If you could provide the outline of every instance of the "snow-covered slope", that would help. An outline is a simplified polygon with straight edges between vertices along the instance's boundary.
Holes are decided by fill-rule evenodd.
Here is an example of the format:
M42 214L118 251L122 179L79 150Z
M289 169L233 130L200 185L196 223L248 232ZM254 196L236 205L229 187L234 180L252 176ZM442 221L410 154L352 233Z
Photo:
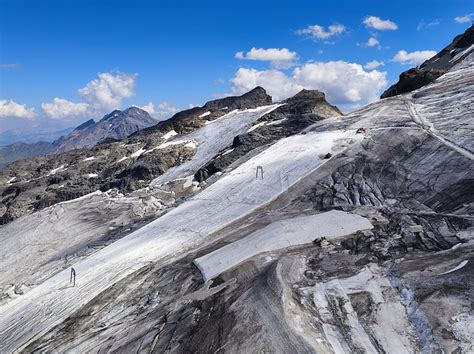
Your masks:
M251 212L255 209L269 202L310 171L327 160L319 159L318 155L330 152L335 153L342 151L360 138L353 131L340 132L316 133L291 137L283 140L248 161L190 200L151 223L74 265L78 277L75 288L69 288L69 269L61 272L45 281L19 298L13 300L0 308L3 315L0 320L0 341L9 344L3 348L9 350L19 347L62 321L81 306L121 279L144 266L149 262L176 256L203 242L207 236ZM264 166L265 179L255 178L256 166ZM290 154L291 158L281 159L282 156Z
M186 177L194 174L196 170L206 162L213 156L231 144L234 137L247 131L253 122L265 114L270 112L279 106L277 105L273 105L247 110L245 112L233 111L213 121L196 131L167 142L168 144L172 143L176 144L190 142L196 144L197 151L191 160L170 169L163 174L152 181L151 186L158 186L163 183L170 180Z

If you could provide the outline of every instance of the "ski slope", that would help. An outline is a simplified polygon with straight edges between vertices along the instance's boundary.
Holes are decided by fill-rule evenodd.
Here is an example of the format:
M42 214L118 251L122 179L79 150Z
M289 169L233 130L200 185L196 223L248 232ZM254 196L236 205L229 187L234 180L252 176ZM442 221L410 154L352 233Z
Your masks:
M75 288L69 285L69 268L55 275L22 296L9 302L0 308L0 335L1 351L8 352L21 349L28 343L55 326L115 283L151 262L160 261L164 262L176 259L188 251L213 241L209 235L271 201L306 175L328 161L318 157L329 152L335 155L363 138L353 130L347 131L333 131L294 136L281 140L227 174L223 175L221 179L191 199L156 220L74 265L77 275ZM255 179L256 166L263 166L265 173L265 179Z

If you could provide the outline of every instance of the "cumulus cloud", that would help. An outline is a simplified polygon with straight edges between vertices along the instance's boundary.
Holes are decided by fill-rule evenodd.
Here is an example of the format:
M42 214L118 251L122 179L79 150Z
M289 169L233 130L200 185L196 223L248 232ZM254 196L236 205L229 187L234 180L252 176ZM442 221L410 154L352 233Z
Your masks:
M29 108L24 104L20 104L12 100L0 100L0 118L14 118L33 119L35 116L34 108Z
M143 106L134 105L134 106L139 108L145 111L151 115L155 113L155 107L153 103L151 102L149 102L149 103Z
M294 69L290 75L276 69L260 71L255 69L240 68L231 80L232 94L241 94L250 90L257 86L263 86L275 100L281 100L293 95L303 89L316 89L325 92L329 101L336 104L347 105L366 103L375 100L386 83L386 73L373 70L367 73L361 65L342 61L332 61L328 62L309 62Z
M134 90L137 75L117 72L118 73L99 73L98 78L91 81L84 87L78 90L78 95L86 102L75 103L65 99L56 97L52 102L41 103L41 108L47 117L58 120L71 121L75 118L87 116L93 118L99 118L103 115L115 109L121 108L123 99L134 96Z
M428 50L420 51L408 52L404 50L401 50L397 52L397 53L393 58L392 60L399 63L404 64L414 65L418 65L437 54L436 51Z
M367 26L365 27L372 28L378 30L394 30L398 29L398 25L394 22L390 20L383 20L379 17L375 16L368 16L364 19L363 23Z
M470 13L462 16L459 16L454 18L454 21L460 24L468 23L474 20L474 13Z
M373 37L370 37L372 38L368 38L370 39L368 40L366 45L370 47L373 47L379 44L379 40L377 38Z
M171 104L168 102L164 101L155 106L152 102L150 102L143 106L135 106L142 109L149 113L151 116L158 120L164 120L169 118L173 115L179 111L179 109L175 107Z
M368 62L364 67L365 69L372 70L385 65L384 62L375 60Z
M234 58L242 60L244 59L249 60L266 61L270 61L274 67L281 68L285 68L293 66L297 58L297 53L286 48L266 48L268 49L254 47L246 53L242 52L237 52Z
M58 119L67 119L71 117L77 117L86 115L89 107L88 103L74 103L70 101L56 97L52 102L48 103L42 103L41 107L43 111L49 118Z
M110 73L99 73L98 78L88 83L85 87L78 90L79 95L89 106L91 113L102 114L106 113L121 107L123 99L134 96L134 90L137 74L119 73L114 74Z
M297 34L304 35L308 35L316 39L321 40L326 40L334 36L339 35L345 32L346 30L345 26L341 24L333 24L328 27L327 31L323 26L317 25L313 25L297 31Z

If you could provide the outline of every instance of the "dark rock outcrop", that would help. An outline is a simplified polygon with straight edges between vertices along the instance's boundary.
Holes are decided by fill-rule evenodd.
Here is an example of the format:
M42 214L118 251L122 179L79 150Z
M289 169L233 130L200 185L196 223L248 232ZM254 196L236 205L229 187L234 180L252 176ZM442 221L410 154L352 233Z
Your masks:
M469 54L468 48L474 44L474 24L462 34L454 38L453 42L442 50L436 55L426 61L418 67L409 69L401 74L398 82L386 90L380 97L385 98L413 91L426 85L432 82L445 73L465 56Z

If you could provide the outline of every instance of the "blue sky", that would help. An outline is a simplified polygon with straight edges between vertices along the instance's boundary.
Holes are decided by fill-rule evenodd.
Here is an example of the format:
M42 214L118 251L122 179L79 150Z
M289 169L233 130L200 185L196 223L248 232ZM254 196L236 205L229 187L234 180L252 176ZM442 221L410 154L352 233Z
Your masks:
M204 1L85 1L14 1L0 0L0 101L0 126L0 131L10 128L47 125L50 121L55 126L75 125L89 117L98 118L109 109L133 105L146 106L157 118L192 105L199 105L222 94L240 93L255 83L270 86L266 88L279 99L302 87L317 88L330 92L327 97L347 111L374 99L383 88L396 81L400 72L410 67L432 51L437 51L451 42L452 38L470 26L474 5L473 0L427 1ZM368 68L367 63L373 61L384 62L383 66ZM379 75L369 75L375 69Z

